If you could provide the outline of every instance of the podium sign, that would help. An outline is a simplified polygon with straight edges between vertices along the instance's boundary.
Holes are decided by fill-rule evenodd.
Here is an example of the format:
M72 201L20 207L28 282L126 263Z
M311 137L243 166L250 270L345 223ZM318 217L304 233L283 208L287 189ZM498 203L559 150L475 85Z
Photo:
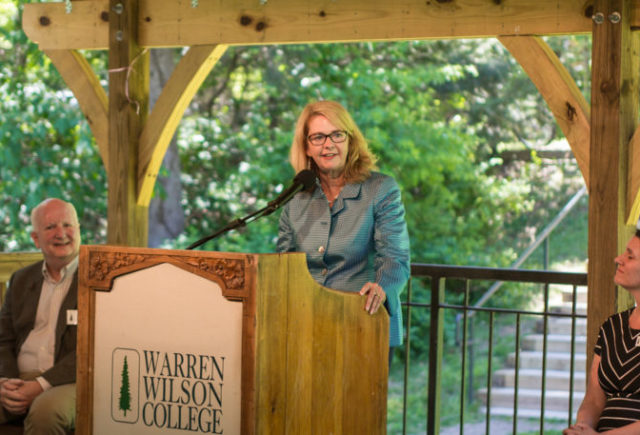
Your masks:
M258 255L82 245L80 253L78 307L77 434L161 434L348 433L385 433L388 342L388 316L382 311L371 317L363 309L363 296L323 288L310 277L303 254L272 254Z
M119 423L129 423L131 427L124 426L132 433L157 433L157 429L208 433L240 434L242 303L225 300L219 285L169 264L161 264L135 273L116 278L111 292L96 293L94 340L101 345L95 348L94 371L112 376L94 378L94 435L121 433ZM100 412L110 408L110 413Z

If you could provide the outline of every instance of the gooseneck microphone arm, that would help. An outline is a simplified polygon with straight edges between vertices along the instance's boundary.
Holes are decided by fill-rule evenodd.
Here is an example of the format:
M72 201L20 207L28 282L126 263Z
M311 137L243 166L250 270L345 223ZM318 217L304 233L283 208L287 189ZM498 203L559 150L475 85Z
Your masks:
M214 233L199 240L193 243L186 248L186 250L191 250L227 232L237 228L245 226L249 219L255 216L258 216L254 220L264 215L263 212L268 206L242 218L235 219L225 226Z
M316 176L311 170L303 170L296 175L291 186L285 190L275 199L271 201L264 207L242 218L233 220L224 227L214 233L199 240L188 246L185 250L191 250L231 230L244 226L248 223L258 219L260 217L269 215L292 199L294 195L300 191L310 188L315 182Z

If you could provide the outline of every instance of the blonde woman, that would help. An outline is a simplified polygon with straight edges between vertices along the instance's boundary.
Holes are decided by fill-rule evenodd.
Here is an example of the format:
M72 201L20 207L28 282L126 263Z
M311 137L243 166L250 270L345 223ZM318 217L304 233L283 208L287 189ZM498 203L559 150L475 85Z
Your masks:
M382 306L386 307L390 315L390 347L402 344L402 319L399 295L409 276L410 270L409 240L400 190L393 178L375 171L376 158L371 152L363 135L345 108L335 101L319 101L307 105L299 116L290 152L290 161L296 172L310 168L317 176L316 185L309 190L298 193L283 209L280 219L278 246L278 252L305 252L310 273L316 281L325 286L367 295L363 308L372 315Z

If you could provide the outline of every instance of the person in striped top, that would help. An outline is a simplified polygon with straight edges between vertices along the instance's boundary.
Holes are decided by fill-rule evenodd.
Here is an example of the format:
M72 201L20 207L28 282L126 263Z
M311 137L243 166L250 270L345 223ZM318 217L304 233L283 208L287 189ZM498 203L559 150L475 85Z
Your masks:
M640 434L640 310L637 306L640 302L640 221L635 234L629 241L625 251L614 260L617 266L614 282L629 291L636 301L636 306L611 316L601 326L594 352L595 353L589 375L587 391L577 414L577 423L564 430L565 435L600 433L623 434Z

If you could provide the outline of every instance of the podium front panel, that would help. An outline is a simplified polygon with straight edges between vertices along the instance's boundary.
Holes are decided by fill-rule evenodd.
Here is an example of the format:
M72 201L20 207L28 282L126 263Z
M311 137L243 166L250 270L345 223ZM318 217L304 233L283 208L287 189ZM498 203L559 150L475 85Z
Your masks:
M158 433L159 428L164 433L211 433L240 434L242 303L225 300L218 284L168 264L161 264L116 279L111 291L96 294L96 304L94 340L101 345L95 347L93 422L93 433L97 435Z
M254 260L247 255L100 246L82 246L80 255L78 309L77 419L76 433L102 435L203 433L226 434L254 433L254 426L255 308Z
M81 246L78 283L77 434L136 434L187 433L252 434L349 433L386 434L389 317L383 309L371 316L364 311L365 296L326 288L315 282L308 271L304 254L246 254L103 246ZM369 412L361 412L365 402Z

